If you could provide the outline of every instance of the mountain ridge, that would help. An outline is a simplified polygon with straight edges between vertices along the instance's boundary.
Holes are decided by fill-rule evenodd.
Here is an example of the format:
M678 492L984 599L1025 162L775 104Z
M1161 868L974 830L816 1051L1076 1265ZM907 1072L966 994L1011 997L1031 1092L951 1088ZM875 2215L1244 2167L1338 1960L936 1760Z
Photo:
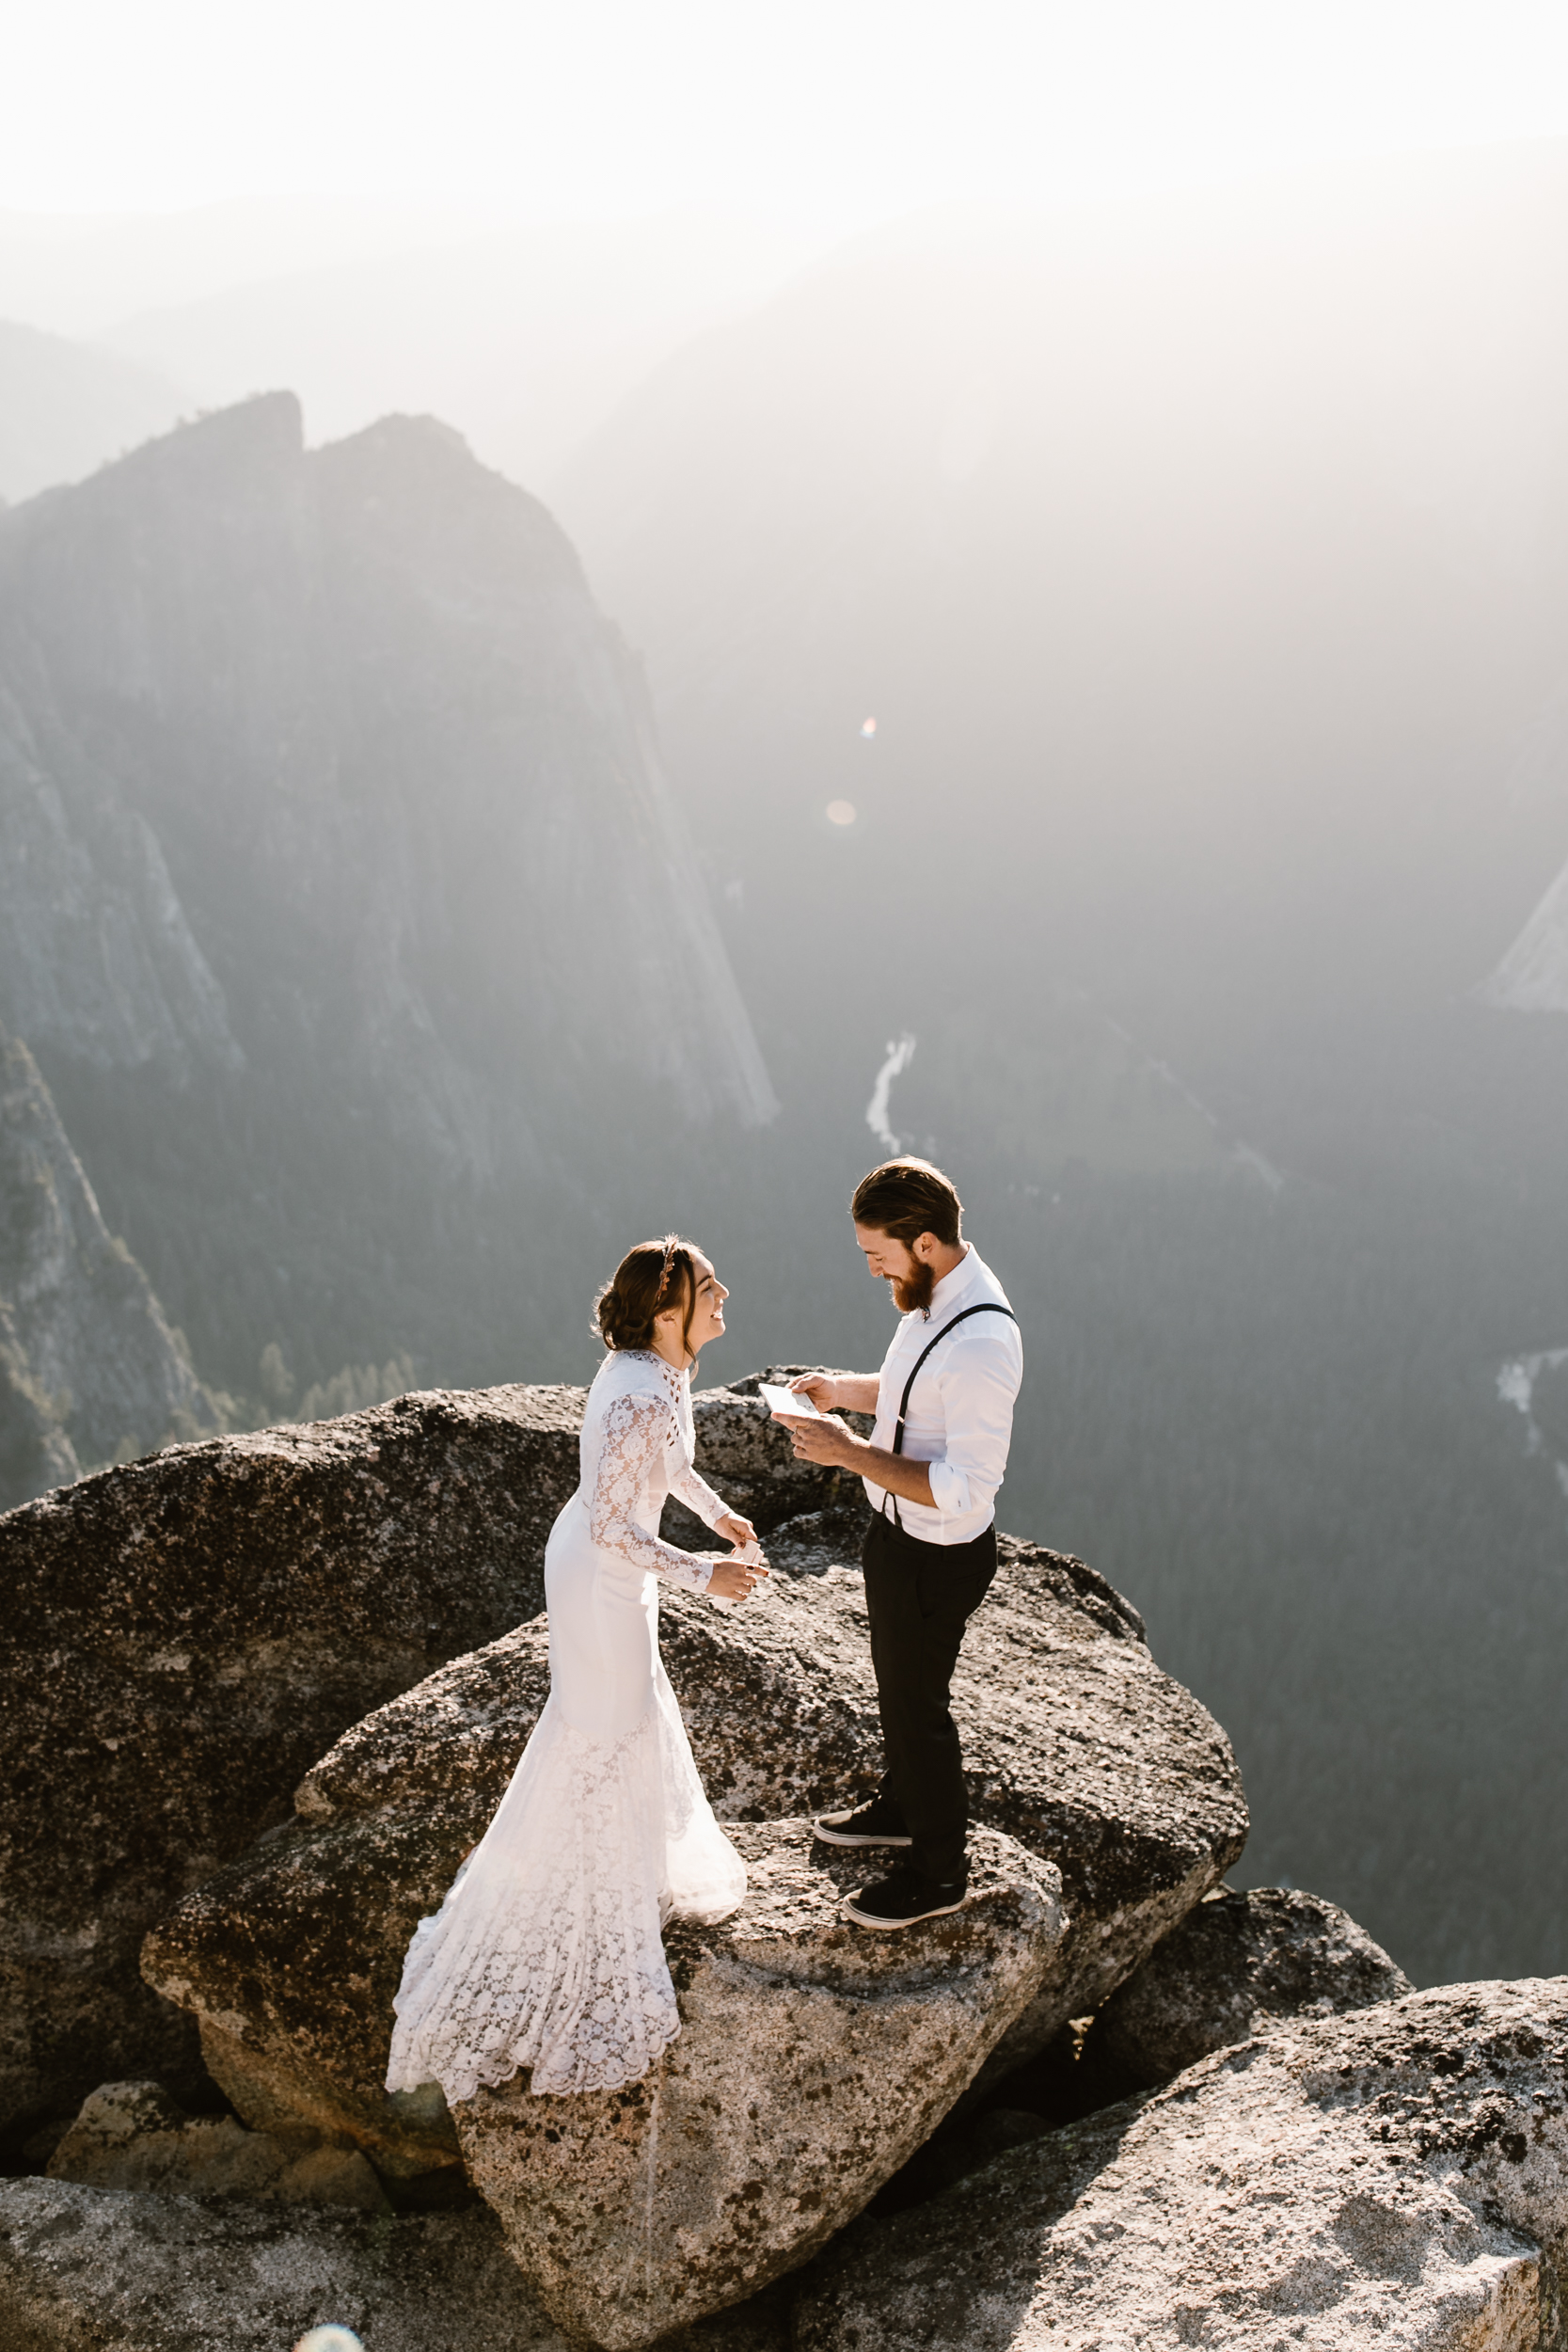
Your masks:
M186 403L180 389L150 366L134 356L82 342L11 319L0 318L0 380L6 389L0 403L0 504L30 498L55 484L75 480L154 434L168 430Z
M548 1207L569 1232L603 1209L581 1201L576 1170L630 1121L678 1165L697 1133L764 1127L777 1104L659 758L639 670L592 600L572 547L540 502L473 460L460 436L433 419L388 418L348 441L308 453L293 395L274 392L184 426L74 487L54 491L0 516L0 1016L29 1041L74 1140L156 1284L228 1387L253 1391L257 1352L276 1339L307 1385L350 1359L429 1353L431 1318L483 1335L491 1362L513 1332L566 1310L528 1239Z

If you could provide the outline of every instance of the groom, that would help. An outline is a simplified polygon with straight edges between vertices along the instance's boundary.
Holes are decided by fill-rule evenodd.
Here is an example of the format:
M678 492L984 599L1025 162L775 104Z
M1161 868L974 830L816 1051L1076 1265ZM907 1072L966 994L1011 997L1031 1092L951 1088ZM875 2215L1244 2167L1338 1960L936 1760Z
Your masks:
M1018 1327L1000 1285L961 1232L961 1203L951 1182L928 1162L906 1155L884 1163L861 1181L850 1203L856 1240L874 1277L888 1279L902 1318L879 1375L806 1375L792 1384L827 1415L837 1409L876 1414L873 1436L863 1440L839 1420L785 1420L798 1457L861 1472L874 1514L862 1554L887 1770L876 1797L858 1809L823 1816L817 1835L832 1845L899 1850L906 1858L885 1878L848 1900L847 1915L868 1929L895 1929L959 1909L967 1892L968 1801L958 1735L950 1708L950 1682L967 1622L983 1599L998 1565L993 1503L1005 1470L1023 1359Z

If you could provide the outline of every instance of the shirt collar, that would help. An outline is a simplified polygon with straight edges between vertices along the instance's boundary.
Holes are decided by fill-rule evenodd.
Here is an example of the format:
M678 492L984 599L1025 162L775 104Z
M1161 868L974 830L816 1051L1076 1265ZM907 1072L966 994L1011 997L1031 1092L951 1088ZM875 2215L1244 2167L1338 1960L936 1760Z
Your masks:
M929 1307L926 1311L926 1321L936 1321L953 1305L974 1279L979 1263L972 1242L966 1245L963 1258L934 1287Z

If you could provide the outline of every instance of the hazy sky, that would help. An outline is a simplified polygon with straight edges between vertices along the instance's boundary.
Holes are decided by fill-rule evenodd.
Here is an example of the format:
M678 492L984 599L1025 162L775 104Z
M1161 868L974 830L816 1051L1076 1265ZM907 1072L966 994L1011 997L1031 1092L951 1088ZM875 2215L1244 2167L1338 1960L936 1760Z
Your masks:
M1568 131L1568 9L1558 0L274 0L266 7L203 0L7 0L0 106L0 207L110 213L281 193L465 197L526 215L637 213L709 199L844 228L949 198L1047 199L1143 187L1338 154Z

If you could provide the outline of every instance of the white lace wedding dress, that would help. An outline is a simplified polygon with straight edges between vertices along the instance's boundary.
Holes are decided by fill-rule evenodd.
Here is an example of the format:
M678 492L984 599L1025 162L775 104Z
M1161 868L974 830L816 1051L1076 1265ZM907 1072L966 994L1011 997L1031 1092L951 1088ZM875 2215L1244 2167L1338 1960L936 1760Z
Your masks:
M671 1915L712 1922L735 1910L746 1892L745 1866L708 1807L657 1645L658 1578L705 1590L712 1565L662 1541L656 1533L666 1494L673 1492L712 1527L727 1508L696 1473L689 1378L651 1353L620 1350L606 1358L590 1392L580 1443L580 1486L556 1520L545 1555L551 1679L549 1697L484 1837L459 1871L437 1915L420 1921L405 1957L387 2080L388 2090L413 2090L435 2080L452 2103L529 2067L535 2093L616 2089L645 2074L680 2028L659 1929Z

